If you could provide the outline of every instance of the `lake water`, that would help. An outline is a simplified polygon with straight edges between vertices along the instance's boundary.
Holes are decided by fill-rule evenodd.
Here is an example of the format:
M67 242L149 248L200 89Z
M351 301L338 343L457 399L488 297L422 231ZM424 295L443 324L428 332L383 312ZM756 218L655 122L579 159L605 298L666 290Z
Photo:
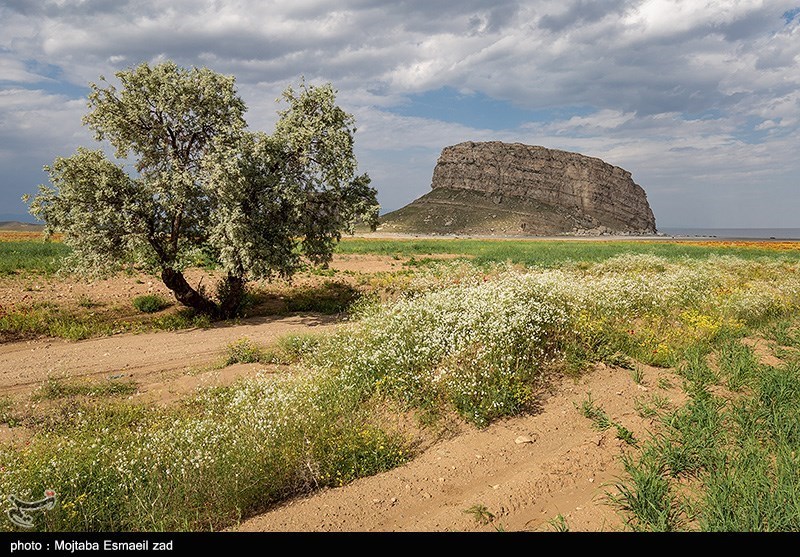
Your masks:
M775 239L796 240L800 239L800 228L659 228L658 232L670 236L693 237L708 237L728 239Z

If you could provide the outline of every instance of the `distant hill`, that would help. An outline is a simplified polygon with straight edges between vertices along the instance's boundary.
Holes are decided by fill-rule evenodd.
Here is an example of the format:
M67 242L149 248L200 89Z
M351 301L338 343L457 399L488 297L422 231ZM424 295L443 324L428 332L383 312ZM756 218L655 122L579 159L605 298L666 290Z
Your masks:
M0 221L0 230L20 232L39 232L43 231L44 227L42 224L28 223L16 221Z
M643 189L632 180L630 172L593 157L537 146L496 142L465 142L443 149L433 173L431 191L404 207L380 217L379 231L386 232L429 234L459 234L536 236L547 235L656 234L655 219Z

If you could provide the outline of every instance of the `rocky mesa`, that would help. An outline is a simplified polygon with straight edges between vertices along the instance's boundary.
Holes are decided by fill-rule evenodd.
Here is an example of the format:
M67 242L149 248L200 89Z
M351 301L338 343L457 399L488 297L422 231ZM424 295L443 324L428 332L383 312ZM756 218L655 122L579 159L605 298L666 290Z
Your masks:
M431 191L408 205L381 217L381 231L392 232L449 234L547 235L569 234L593 235L608 234L656 234L655 218L643 188L634 182L630 172L597 158L571 152L530 145L492 141L488 142L465 142L443 148L433 173Z

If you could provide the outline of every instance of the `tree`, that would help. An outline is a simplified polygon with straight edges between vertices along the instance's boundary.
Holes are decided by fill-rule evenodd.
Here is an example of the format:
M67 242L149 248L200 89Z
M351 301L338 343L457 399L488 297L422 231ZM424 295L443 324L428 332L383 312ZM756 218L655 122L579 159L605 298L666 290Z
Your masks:
M101 150L80 149L70 158L59 157L47 170L52 185L40 185L29 211L46 222L46 233L61 232L73 251L69 263L74 270L106 275L130 264L158 273L180 303L216 317L230 317L239 312L248 281L294 274L305 257L315 263L329 262L336 244L360 219L375 227L379 207L368 175L356 175L357 164L353 151L354 119L335 104L335 92L331 85L288 87L282 96L288 107L282 111L273 135L246 130L244 102L236 94L233 77L223 76L204 68L183 69L170 61L151 67L146 64L116 74L123 88L93 84L84 123L94 130L97 140L108 139L120 160L134 154L136 173L129 175L121 164L109 161ZM182 273L201 253L217 262L224 271L214 297L189 284Z

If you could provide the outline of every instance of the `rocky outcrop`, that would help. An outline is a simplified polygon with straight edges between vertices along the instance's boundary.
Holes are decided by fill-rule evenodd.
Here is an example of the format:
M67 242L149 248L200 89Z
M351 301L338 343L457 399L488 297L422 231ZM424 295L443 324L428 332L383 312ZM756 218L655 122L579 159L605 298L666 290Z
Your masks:
M432 191L406 207L382 218L386 229L420 228L420 232L535 234L599 234L606 233L649 234L656 233L655 219L643 189L633 181L630 172L596 158L575 153L518 143L486 142L466 142L444 148L433 172Z

